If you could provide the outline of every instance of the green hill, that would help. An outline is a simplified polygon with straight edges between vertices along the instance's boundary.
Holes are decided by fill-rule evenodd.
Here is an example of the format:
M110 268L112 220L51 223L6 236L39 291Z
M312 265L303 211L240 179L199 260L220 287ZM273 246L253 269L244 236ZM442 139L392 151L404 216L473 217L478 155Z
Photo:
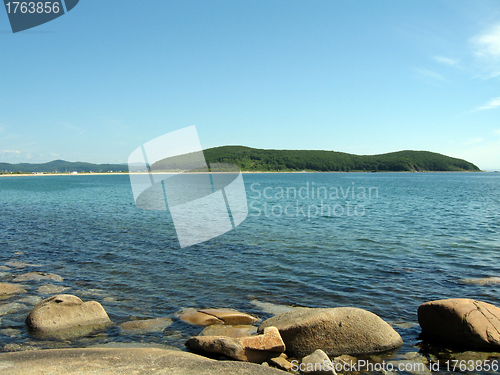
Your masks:
M204 154L208 163L231 163L239 166L242 171L322 171L326 172L331 171L462 171L481 171L478 167L471 163L464 160L450 157L441 154L424 151L402 151L377 155L357 155L332 151L304 150L271 150L257 149L241 146L223 146L205 150ZM159 161L153 165L153 169L161 165Z

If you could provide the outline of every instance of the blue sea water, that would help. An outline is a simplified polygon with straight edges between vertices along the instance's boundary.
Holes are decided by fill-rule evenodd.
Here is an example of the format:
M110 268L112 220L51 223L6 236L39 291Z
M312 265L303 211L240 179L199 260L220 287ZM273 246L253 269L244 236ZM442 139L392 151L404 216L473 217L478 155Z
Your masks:
M202 328L187 325L174 317L183 308L234 308L266 319L272 314L261 306L284 305L315 307L354 306L372 311L393 325L406 342L397 354L419 351L417 307L428 300L460 297L477 299L500 306L500 283L479 285L465 280L500 276L500 173L244 173L249 209L248 218L234 230L204 243L180 249L169 212L141 210L135 206L128 175L0 177L0 265L17 260L31 265L0 272L0 281L10 282L16 275L31 271L53 272L63 277L64 281L50 283L69 287L64 293L75 294L84 300L99 300L115 323L135 319L171 316L175 323L164 332L145 335L127 335L116 327L82 339L61 342L37 340L28 334L23 321L33 306L25 294L0 303L18 302L17 310L0 316L0 343L24 346L47 347L87 346L112 342L139 342L171 345L181 348L188 337L199 333ZM25 282L29 296L48 297L35 291L45 282Z

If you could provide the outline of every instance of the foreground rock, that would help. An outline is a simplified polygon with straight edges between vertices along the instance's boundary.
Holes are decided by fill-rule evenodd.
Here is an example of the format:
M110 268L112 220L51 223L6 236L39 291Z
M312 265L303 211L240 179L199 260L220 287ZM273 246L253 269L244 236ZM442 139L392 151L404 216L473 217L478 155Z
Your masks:
M453 346L470 349L494 351L500 351L500 308L485 302L478 301L470 299L445 299L427 302L419 306L418 311L418 317L422 332L427 338L445 342Z
M32 310L26 319L26 323L31 333L40 336L49 336L57 338L64 338L78 336L86 334L95 330L101 329L112 324L106 312L99 302L94 301L84 302L76 296L63 294L54 296L46 299L37 304Z
M318 349L322 349L328 356L336 356L344 354L366 354L386 351L394 349L402 345L402 340L400 336L391 326L376 315L368 311L356 308L345 307L337 308L304 308L282 313L263 322L259 328L259 332L270 326L277 327L286 346L288 354L293 357L302 358L312 353Z
M190 349L197 352L202 352L222 354L228 357L242 361L257 363L261 363L278 356L285 351L285 345L278 331L275 327L269 327L264 330L264 335L258 335L242 337L206 336L199 336L190 338L185 344Z
M190 324L204 326L215 324L242 325L250 325L259 321L260 320L248 314L229 309L205 309L203 310L189 310L185 311L180 315L180 319L185 322Z
M208 375L283 375L288 373L278 370L250 363L231 361L217 361L186 352L147 348L102 348L96 349L86 348L84 349L64 349L28 351L8 353L0 353L0 374L5 375L40 375L44 374L73 375L87 375L91 374L108 375Z
M0 298L10 296L17 294L26 293L26 289L25 289L21 286L16 284L12 284L3 282L0 282Z

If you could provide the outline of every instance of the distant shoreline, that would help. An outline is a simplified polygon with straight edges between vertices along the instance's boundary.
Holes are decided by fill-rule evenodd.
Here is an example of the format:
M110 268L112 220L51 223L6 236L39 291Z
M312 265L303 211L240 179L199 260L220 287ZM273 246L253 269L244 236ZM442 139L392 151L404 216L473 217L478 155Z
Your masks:
M482 171L379 171L375 172L365 171L351 171L347 172L341 171L244 171L238 172L244 174L304 174L317 173L326 174L330 173L337 174L368 173L372 174L389 173L395 173L399 174L402 173L406 174L411 173L476 173L480 172L487 173L495 173L499 171L486 171L480 170ZM113 175L124 175L137 174L139 175L146 174L146 172L96 172L91 173L87 172L79 172L76 174L66 173L25 173L21 174L13 173L0 174L0 177L24 177L47 176L90 176ZM201 174L224 173L238 173L236 172L192 172L191 174ZM152 172L149 174L184 174L178 172L174 173L170 172Z

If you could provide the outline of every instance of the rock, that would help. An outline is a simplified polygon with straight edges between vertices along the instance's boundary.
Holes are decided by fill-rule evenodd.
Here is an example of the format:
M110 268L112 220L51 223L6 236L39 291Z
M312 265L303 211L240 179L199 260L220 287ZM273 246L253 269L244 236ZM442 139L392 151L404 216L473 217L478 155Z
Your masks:
M20 285L1 282L0 283L0 297L3 297L17 294L26 293L27 291Z
M59 282L64 280L62 277L56 274L34 271L33 272L29 272L21 275L13 279L14 282L29 281L33 281L50 280Z
M306 374L329 375L336 374L333 368L332 362L325 352L320 349L318 349L311 354L303 358L301 367L301 371Z
M267 327L264 331L264 335L257 335L237 338L220 336L202 336L192 337L185 343L188 348L198 352L202 352L222 354L228 357L242 361L261 363L273 357L279 356L285 350L285 346L279 334L278 330L274 327Z
M0 271L8 271L12 268L6 266L0 266Z
M172 319L168 318L157 318L153 319L148 319L131 321L125 322L120 324L120 328L124 331L128 331L131 333L140 334L157 332L161 332L165 329L172 324Z
M4 315L13 313L21 310L27 308L27 306L26 305L14 302L10 303L8 303L1 305L0 306L0 315Z
M45 284L37 288L36 292L39 294L58 294L71 288L62 286L59 285L49 284Z
M195 311L187 311L183 313L179 318L184 322L190 324L201 326L206 326L214 324L224 324L224 322L214 316L198 312L199 311L193 310Z
M458 281L464 284L486 285L496 284L500 283L500 277L486 277L488 278L468 279L461 279Z
M357 358L349 355L340 355L342 356L335 357L333 361L334 367L335 368L356 368L354 367L357 362Z
M190 324L205 326L214 324L245 325L252 324L259 321L259 319L247 314L235 310L227 309L210 309L198 310L191 309L187 310L184 310L179 317L183 321Z
M286 371L291 371L293 366L287 359L287 358L286 354L282 353L279 357L272 358L268 361L273 366Z
M29 304L33 306L37 304L43 300L41 297L33 295L26 295L21 298L17 298L17 301L23 303Z
M457 298L459 299L446 299L427 302L419 306L418 311L418 319L424 336L432 340L444 342L452 346L475 350L500 351L500 308L485 302L468 299Z
M11 337L17 337L21 336L21 330L11 328L7 328L5 329L0 329L0 334L3 335Z
M391 363L394 369L401 369L407 373L417 375L431 375L432 373L429 367L429 362L426 357L423 356L418 353L414 352L412 353L405 353L403 356L404 360L391 361L387 363Z
M280 370L262 366L256 364L232 361L217 361L190 353L150 348L85 348L81 349L68 349L38 350L4 353L0 353L0 370L3 375L37 375L44 374L73 375L87 375L91 374L110 375L151 375L222 375L286 375L287 373Z
M248 325L237 325L233 326L220 324L213 324L215 325L210 325L203 329L203 331L199 334L202 336L217 336L236 337L240 337L253 335L257 333L257 327Z
M172 350L177 351L181 351L181 349L170 345L161 344L157 343L137 342L108 342L103 344L94 344L88 347L95 348L152 348Z
M11 262L7 262L6 265L13 268L18 268L18 269L22 268L31 267L38 267L42 266L37 264L33 264L17 261L9 261Z
M54 296L46 299L37 304L27 316L26 323L31 333L40 336L46 336L59 338L80 336L88 333L108 326L112 324L106 312L99 302L94 301L84 302L76 296L63 294Z
M376 315L368 311L350 307L341 307L337 308L304 308L282 313L263 322L257 332L262 332L266 327L273 326L277 327L287 347L287 352L290 356L300 358L308 355L321 348L327 355L334 356L345 354L365 354L381 352L397 348L403 344L400 336L391 326Z
M291 311L301 307L295 307L291 306L274 304L269 302L264 302L256 300L251 300L250 302L260 310L265 313L273 315L275 315L286 312Z
M221 320L226 324L231 325L247 325L255 323L259 321L259 319L252 316L251 315L234 310L228 309L206 309L202 310L199 310L200 313L207 314L215 317Z

